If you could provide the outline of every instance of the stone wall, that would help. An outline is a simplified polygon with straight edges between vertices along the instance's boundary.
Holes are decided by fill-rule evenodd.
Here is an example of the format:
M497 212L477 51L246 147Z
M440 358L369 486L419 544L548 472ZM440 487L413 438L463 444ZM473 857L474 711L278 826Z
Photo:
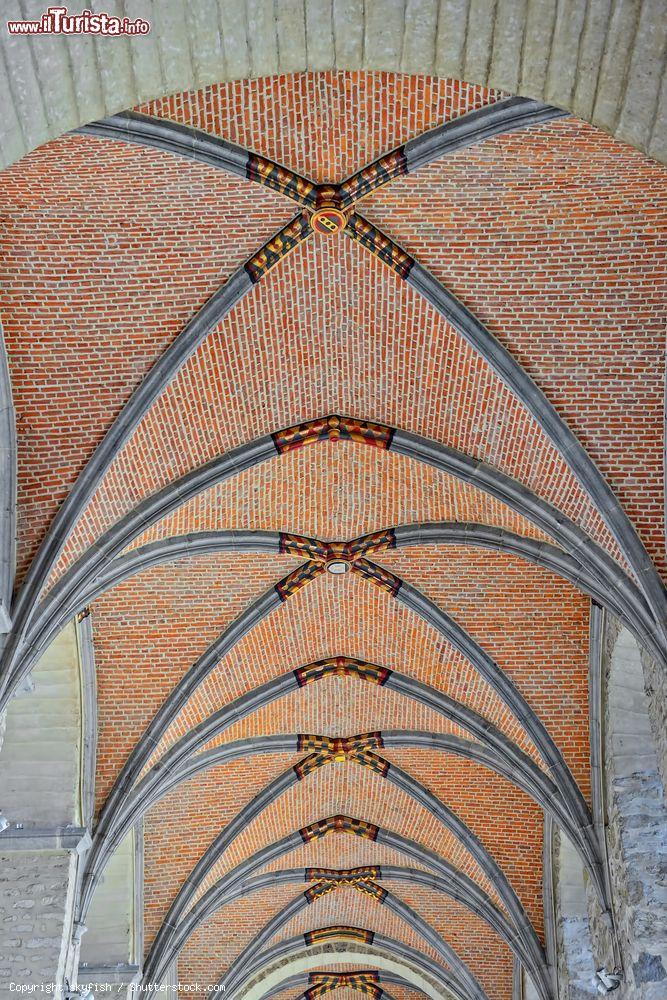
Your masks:
M11 826L0 834L0 997L10 996L11 983L40 987L52 984L62 987L64 978L72 975L71 927L79 852L85 848L85 832L80 825L81 720L79 654L76 626L70 622L48 648L31 673L30 683L23 685L9 703L6 714L4 739L0 754L0 807ZM61 992L44 994L59 997Z
M596 991L592 983L595 971L590 934L586 890L582 863L570 841L556 827L554 836L553 855L553 870L555 890L556 927L559 996L560 1000L583 1000L596 996Z
M79 682L79 658L76 627L71 621L50 645L33 670L31 690L19 690L8 706L4 739L0 756L0 808L10 823L37 824L41 826L63 826L80 821L81 712Z
M57 852L8 852L0 854L0 995L10 997L12 983L39 987L43 984L57 983L64 975L72 908L77 856L74 852L61 851Z
M605 638L604 658L606 701L604 717L605 739L605 785L608 850L615 918L624 967L624 981L616 996L621 1000L663 1000L667 993L667 812L649 714L649 695L646 690L640 650L630 633L610 620ZM597 958L609 967L608 933L593 911L592 920Z
M667 788L667 673L663 667L655 662L646 652L642 650L642 661L644 673L645 685L648 701L648 712L655 743L658 763L663 785L663 789Z

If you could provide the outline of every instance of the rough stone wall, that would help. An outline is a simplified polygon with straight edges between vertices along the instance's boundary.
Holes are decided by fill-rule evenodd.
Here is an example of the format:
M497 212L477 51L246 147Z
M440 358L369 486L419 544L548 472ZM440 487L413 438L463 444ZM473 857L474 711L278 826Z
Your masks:
M10 702L6 713L4 741L0 755L0 807L14 828L6 833L12 840L3 844L0 833L0 997L11 996L11 984L40 987L55 983L60 989L64 976L71 977L71 927L78 856L74 850L25 850L29 843L59 843L69 829L72 838L80 818L80 775L81 729L78 644L75 625L70 622L53 642L32 671L31 679Z
M663 792L667 787L667 672L642 650L642 661L645 683L645 688L648 700L648 713L656 749L658 763L663 785Z
M0 996L11 996L11 983L39 987L43 984L56 983L63 977L71 917L77 857L73 852L8 853L0 854Z
M559 995L560 1000L584 1000L597 995L592 980L595 970L591 941L583 866L573 846L560 830L555 829L553 869L555 888L557 951Z
M618 994L619 1000L664 1000L667 988L667 815L661 776L649 718L649 696L646 691L639 648L630 634L612 621L608 624L604 647L607 696L605 710L605 735L607 839L615 917L624 967L624 981ZM592 921L598 958L609 967L608 935L594 913Z

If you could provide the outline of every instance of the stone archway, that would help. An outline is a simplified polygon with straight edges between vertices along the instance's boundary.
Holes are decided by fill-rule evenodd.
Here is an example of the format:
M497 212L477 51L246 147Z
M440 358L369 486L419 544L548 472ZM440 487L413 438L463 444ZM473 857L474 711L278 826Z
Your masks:
M2 90L9 95L0 129L1 165L10 164L41 143L87 122L161 96L226 80L308 71L367 70L454 77L546 101L568 110L660 160L667 160L667 142L663 127L667 111L663 83L665 34L664 11L659 0L636 3L546 3L541 0L496 0L481 4L468 0L369 0L365 4L312 0L299 5L285 0L273 4L244 0L203 5L181 0L135 0L124 5L127 17L148 19L152 31L137 38L119 37L101 45L93 35L8 35L3 25L5 66Z

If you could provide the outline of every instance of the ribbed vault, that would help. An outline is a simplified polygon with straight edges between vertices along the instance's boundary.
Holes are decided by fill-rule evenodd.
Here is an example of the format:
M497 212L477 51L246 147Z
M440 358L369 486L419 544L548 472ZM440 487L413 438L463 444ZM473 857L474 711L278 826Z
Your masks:
M551 105L456 80L340 71L222 84L149 102L155 87L104 111L117 112L37 149L7 171L2 197L10 221L2 315L18 425L18 580L2 662L3 705L67 621L89 622L97 676L95 816L76 889L75 920L79 936L124 837L143 829L143 983L222 984L230 997L262 996L262 981L284 1000L449 996L459 1000L511 1000L522 969L542 1000L557 997L544 830L555 823L573 844L603 919L614 937L606 859L592 815L590 636L601 607L620 619L658 663L667 660L661 482L664 366L656 205L664 200L664 171L647 157ZM274 963L338 938L370 949L359 967L332 958L274 979ZM57 276L51 263L55 239L63 252ZM507 74L483 73L484 81L503 87ZM630 137L626 110L613 124ZM538 98L557 89L526 86Z

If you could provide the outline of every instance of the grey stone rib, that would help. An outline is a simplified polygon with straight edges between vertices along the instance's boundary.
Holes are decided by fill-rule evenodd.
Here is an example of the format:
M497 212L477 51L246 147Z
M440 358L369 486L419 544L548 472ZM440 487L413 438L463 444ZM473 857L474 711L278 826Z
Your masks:
M471 1000L469 993L454 979L449 971L424 954L399 941L375 932L372 945L362 954L372 954L374 950L391 958L398 956L409 963L413 963L421 970L427 970L429 974L458 1000ZM238 989L243 989L245 984L253 977L257 977L262 970L296 952L311 952L317 945L305 948L303 935L298 935L272 946L262 953L250 964L244 983ZM328 955L334 956L336 952L331 950Z
M492 769L523 789L554 817L567 832L598 888L595 872L600 863L596 853L591 854L587 841L559 799L560 791L527 756L500 734L499 748L488 752L484 746L452 736L415 732L406 733L390 731L382 733L386 747L416 746L456 753L474 760ZM166 762L159 762L130 795L124 805L121 819L114 818L113 835L117 836L118 824L122 822L120 837L127 826L137 821L144 806L148 808L174 784L195 772L215 765L218 754L225 754L226 750L217 748L197 756L194 760L182 759L181 749L177 744L172 754L182 762L172 767L168 750ZM393 672L387 685L406 697L416 700L447 718L472 729L471 718L476 714L464 706L459 706L445 695L412 678ZM223 831L182 887L172 905L165 923L170 926L175 924L189 904L197 887L228 842L227 833ZM209 741L233 721L246 717L239 707L247 696L243 696L225 710L217 713L204 723L196 737L196 746ZM291 673L263 686L267 697L260 699L253 695L251 712L296 688L295 674ZM104 859L100 856L97 861L97 871L93 872L90 862L87 870L95 881L103 869ZM489 723L485 723L486 735L483 730L480 738L489 742L497 731ZM167 773L169 784L165 789L160 782L163 769ZM155 774L158 778L157 786L152 785ZM270 690L275 684L277 692ZM183 745L188 737L179 742Z
M459 623L409 583L402 581L396 599L414 612L430 625L469 661L511 710L536 746L554 780L562 789L573 810L573 815L579 819L583 826L590 826L591 820L588 808L579 788L553 739L537 715L506 674L484 649L475 641Z
M541 566L566 579L576 587L592 596L600 603L616 609L615 614L621 615L627 623L627 616L622 604L622 598L618 593L612 594L600 584L599 579L586 570L578 560L547 542L520 535L503 528L479 523L453 522L435 522L421 524L397 526L394 530L397 547L433 544L455 544L470 545L509 553ZM644 640L654 648L650 637L644 636Z
M9 632L11 627L12 602L15 568L16 511L17 469L17 450L15 412L13 402L10 373L2 328L0 323L0 635Z
M642 595L617 564L564 515L536 496L526 487L488 465L445 446L408 432L396 430L392 436L391 450L430 465L471 484L502 501L549 534L587 569L587 580L601 579L610 596L605 602L626 621L638 640L649 648L660 662L667 663L667 648ZM64 575L40 605L33 617L33 621L18 650L5 656L6 668L20 657L20 662L12 676L12 687L17 685L58 628L53 622L64 622L77 605L74 597L99 574L108 561L159 519L204 490L277 454L272 438L266 436L234 450L187 474L146 499L108 530ZM70 609L58 618L59 604Z
M558 788L530 758L482 716L418 680L393 672L387 685L403 695L421 703L471 732L481 743L429 733L386 733L386 746L421 746L428 749L446 750L474 760L491 769L522 789L552 815L568 834L599 892L600 857L591 847L587 834L575 821ZM80 920L85 918L85 909L108 859L127 832L150 807L176 785L196 773L226 760L227 746L210 750L193 756L200 748L221 734L229 726L297 688L295 674L290 673L269 682L239 698L195 727L170 748L144 778L119 802L102 831L96 831L86 869L86 895ZM247 753L255 744L251 741L244 744ZM600 896L600 902L606 907L606 897Z
M401 907L394 910L409 926L423 936L449 968L452 975L466 991L471 1000L488 1000L488 996L463 960L453 948L422 918L410 907L403 903ZM287 924L289 920L309 904L302 894L289 903L277 914L266 923L253 940L237 957L228 970L222 981L227 986L225 993L232 998L243 983L243 977L247 977L247 967L258 954L266 943ZM392 896L388 893L385 905Z
M160 981L164 972L171 962L176 948L180 948L187 936L184 932L185 915L187 909L209 868L201 865L206 855L203 855L181 887L173 901L156 935L144 965L143 980L145 984L155 981ZM263 848L242 862L229 872L203 895L196 905L204 906L203 900L211 895L215 888L219 892L226 891L245 877L275 859L303 845L303 840L298 831L287 835L276 842Z
M236 878L230 882L227 877L220 880L198 901L179 927L178 938L161 964L165 966L175 959L193 932L214 913L235 901L254 893L280 885L306 881L306 868L273 871L244 879ZM450 880L443 877L436 880L434 876L424 878L425 873L420 870L396 867L392 870L397 874L385 876L383 866L382 877L393 877L407 881L413 881L459 900L462 892L460 886L465 886L469 880L466 876L454 877ZM501 913L482 892L483 901L472 912L484 912L488 917L488 921L500 935L504 929L509 947L518 947L513 930ZM399 913L401 919L413 926L408 913ZM143 984L148 985L150 981L144 975ZM460 961L452 949L452 959ZM302 900L302 894L295 899ZM414 871L415 879L410 877ZM308 905L304 900L302 906Z
M466 114L408 142L404 148L409 173L448 154L498 135L541 124L570 113L535 100L519 97L510 97Z
M31 625L15 656L17 664L12 680L13 688L22 679L52 640L64 623L103 591L98 582L105 579L107 588L125 579L115 562L111 567L111 560L134 539L158 520L209 486L212 465L215 469L216 482L221 482L277 454L272 439L268 436L216 459L144 501L129 514L110 529L83 554L53 587L34 613ZM238 541L238 551L271 551L271 538L277 538L276 533L232 530L222 534ZM173 542L167 538L168 558L178 558L182 539L192 537L202 543L202 552L208 551L202 532L190 536L177 536ZM160 561L154 558L154 549L145 546L146 568ZM128 553L126 565L135 557Z
M384 904L411 925L432 948L436 949L438 940L443 940L429 923L425 920L411 907L389 891ZM475 978L469 971L465 963L461 963L463 967L459 969L459 977L463 983L469 986L470 991L473 996L479 991L480 998L486 995ZM536 983L542 1000L555 1000L555 994L549 989L545 982L542 964L534 967ZM512 950L517 950L520 955L523 951L515 939L507 942ZM423 885L429 885L434 888L434 880L423 880L416 876L413 881ZM457 955L450 945L443 953ZM451 968L456 969L454 963L450 962ZM481 909L477 915L482 916ZM440 953L444 949L437 949ZM527 956L524 960L528 962Z
M177 909L172 906L163 934L159 935L146 965L146 974L157 979L162 971L175 957L169 945L177 931L179 935L190 933L195 925L188 925L190 930L179 931L178 919L201 883L235 837L264 809L299 780L291 767L252 800L219 835L202 857L188 879L186 891L179 891L180 902ZM473 856L497 890L514 921L524 954L534 961L541 961L541 950L533 929L520 902L501 871L486 850L463 822L434 796L412 779L405 780L405 773L391 766L387 776L412 798L418 801L463 843ZM381 831L378 840L409 854L421 862L429 865L446 877L452 875L453 867L436 853L391 831ZM209 897L206 893L193 909L197 914L196 924L210 915L211 910L202 911ZM225 877L225 885L238 882L242 875L237 870ZM263 866L268 863L266 855L262 859ZM251 862L244 862L244 871ZM252 864L256 867L257 861L252 858Z
M178 784L208 769L245 756L283 752L298 752L298 737L280 735L269 737L255 737L216 747L176 764L163 760L146 775L125 802L121 813L102 843L95 837L93 843L96 852L93 864L87 865L84 880L86 887L86 906L90 899L106 863L129 829L161 798ZM501 895L513 920L523 931L523 940L533 961L541 961L541 947L519 901L501 870L477 840L470 840L468 828L446 806L398 767L392 764L387 778L421 804L460 839L494 883L503 885ZM511 764L505 764L478 744L452 736L423 732L398 731L382 734L384 745L389 748L420 747L453 753L489 767L520 788L526 787ZM173 925L191 899L194 890L240 830L246 827L275 798L275 794L265 795L263 791L253 801L251 810L230 823L212 846L210 861L188 880L189 891L179 893L180 901L170 914L168 924ZM558 791L532 766L542 780L529 785L529 792L548 810ZM281 781L279 795L290 785ZM80 922L85 920L85 908L79 915Z
M221 633L188 671L176 687L169 694L133 749L116 780L104 804L96 830L96 836L101 842L119 804L134 784L170 724L195 690L217 664L254 626L282 603L273 587L254 602Z
M95 831L83 878L78 915L79 922L85 922L90 902L108 861L127 833L155 803L177 785L205 770L246 756L284 752L297 753L297 736L269 736L259 740L251 738L226 744L200 756L207 759L192 758L180 766L156 765L128 797L107 828L103 832ZM252 807L244 818L232 820L223 831L223 851L240 831L240 823L247 824L274 799L274 789L267 795L268 785L251 802ZM287 781L291 768L279 780L281 793L297 779L294 775ZM295 683L283 685L280 696L297 687ZM230 714L228 726L244 716Z
M520 900L503 871L469 827L448 807L410 775L392 763L387 778L418 802L450 830L465 847L483 871L497 891L516 927L523 932L522 937L535 967L538 968L544 957L540 942ZM549 996L548 989L542 996Z
M101 594L134 574L166 561L179 558L221 551L274 552L279 551L279 532L222 530L192 533L156 541L124 554L106 564L100 573L89 582L89 577L77 563L41 604L37 614L34 630L30 635L30 654L22 660L22 673L27 671L67 621ZM634 620L628 617L622 606L623 597L617 591L601 588L596 577L584 569L579 562L548 543L517 535L504 529L481 524L457 522L441 522L430 524L405 525L394 528L398 545L451 544L467 544L510 552L553 571L592 596L616 615L636 634L638 630ZM655 647L652 637L642 631L641 640L659 658L662 651ZM76 595L68 603L63 595L63 591ZM78 588L73 583L77 580L81 581ZM104 546L106 552L112 547Z
M250 157L247 150L196 128L130 111L120 113L77 128L76 133L118 140L154 148L190 159L247 179L247 167ZM481 142L493 136L533 126L568 113L538 101L520 97L512 97L465 114L408 142L404 148L409 173L459 149ZM299 204L315 205L315 198L302 198L290 192L283 192Z
M610 607L613 612L625 617L617 599L600 587L595 577L585 571L579 562L548 543L518 535L501 528L466 522L438 522L429 524L401 525L394 529L398 546L437 544L465 544L510 552L556 573ZM94 581L94 587L81 593L75 606L64 608L59 616L57 630L76 611L92 602L96 597L128 577L160 563L173 559L222 551L265 552L279 552L280 536L278 532L258 531L227 531L223 530L192 533L154 542L116 558Z
M397 985L420 992L415 986L402 977L388 970L382 970L380 974L380 979L385 982L390 984ZM281 984L281 991L309 984L309 973L305 972L290 977ZM359 965L363 966L364 964L360 957ZM390 996L384 990L384 996ZM377 984L382 986L382 981ZM324 960L323 966L327 964Z
M425 732L390 731L383 734L386 746L444 750L475 761L499 774L524 791L550 813L566 831L581 854L586 868L596 863L562 799L560 789L529 757L483 717L418 681L420 697L405 682L412 680L402 675L394 675L388 686L410 699L418 701L476 735L480 743L457 737ZM233 723L298 688L293 674L287 674L240 698L193 729L170 748L119 805L106 830L105 843L113 834L115 846L144 812L176 785L199 772L223 762L231 744L196 753L198 749L220 735ZM256 744L251 740L245 744L248 754ZM296 740L296 736L280 738Z
M427 300L461 335L492 368L534 418L558 451L577 480L590 497L639 582L663 637L667 636L667 599L664 586L634 527L623 510L617 498L591 458L546 396L509 352L472 313L427 270L415 262L406 280L410 286Z
M92 496L119 450L126 442L144 415L177 371L203 340L254 285L242 266L235 271L223 287L214 293L161 356L136 390L108 431L56 514L50 528L31 565L17 599L14 611L14 630L3 659L2 679L3 697L0 707L6 702L13 656L49 575L83 509Z
M395 431L391 449L418 461L422 461L468 482L503 501L549 533L573 555L553 569L590 593L625 622L638 639L662 662L667 662L664 642L640 593L616 564L571 522L519 484L488 466L448 448L407 432ZM62 624L87 602L74 599L110 559L156 521L203 490L277 454L272 438L268 436L233 451L193 471L144 501L109 530L75 563L40 604L29 632L23 641L24 655L13 680L14 687L27 672ZM500 538L503 544L524 545L524 557L529 558L530 543L517 541L518 537L505 532ZM469 529L471 544L481 543L484 532L491 539L494 528ZM545 543L533 543L544 556L557 559L557 553ZM419 530L419 526L400 528L407 540L409 532ZM583 575L576 573L575 562L581 562L587 571ZM205 542L206 532L192 536ZM602 577L603 589L594 582Z
M662 648L661 662L667 662L667 646L642 593L616 562L577 525L564 514L533 493L529 488L482 461L474 459L445 445L427 439L408 431L394 430L390 447L391 450L453 475L501 501L526 518L557 541L569 555L581 562L593 578L600 578L611 591L620 595L618 599L634 622L634 631L639 630L642 642L651 641Z
M219 835L202 856L175 898L155 940L145 965L144 981L158 980L174 957L175 940L180 947L196 924L210 915L211 909L204 910L215 889L208 890L189 912L198 916L181 920L198 888L232 841L268 804L276 799L298 780L292 767L255 797ZM422 799L403 781L399 786L428 809L470 850L471 844L480 867L497 889L499 896L513 916L517 938L521 941L522 953L533 963L543 961L541 949L529 920L503 874L485 849L463 823L433 796L426 802L430 793L416 782L410 782L422 793ZM381 830L378 840L433 868L443 877L451 878L456 871L453 866L434 851L391 831ZM266 848L252 858L247 859L224 877L222 883L225 888L234 885L248 873L266 864L303 841L298 832ZM392 764L388 773L391 781L394 768ZM434 812L432 806L436 803L441 807Z
M223 139L194 128L131 111L126 111L76 128L76 133L123 141L158 149L212 166L245 179L249 155L248 151Z
M270 591L259 605L252 608L227 630L191 669L182 682L171 694L129 758L103 810L97 833L97 843L102 843L112 825L116 809L133 784L162 734L193 691L218 661L245 632L280 602L274 591ZM554 744L547 736L536 716L492 660L482 652L456 624L415 590L404 583L398 597L437 627L478 667L524 723L558 780L567 780L568 772ZM575 797L579 789L571 779L576 794L572 798L572 787L566 790L574 814L584 830L590 825L584 804ZM262 543L275 547L276 535L261 538ZM86 881L84 888L84 899L89 897L93 885ZM92 865L97 857L96 848L90 858ZM140 558L135 551L129 558ZM155 550L151 546L151 557Z

